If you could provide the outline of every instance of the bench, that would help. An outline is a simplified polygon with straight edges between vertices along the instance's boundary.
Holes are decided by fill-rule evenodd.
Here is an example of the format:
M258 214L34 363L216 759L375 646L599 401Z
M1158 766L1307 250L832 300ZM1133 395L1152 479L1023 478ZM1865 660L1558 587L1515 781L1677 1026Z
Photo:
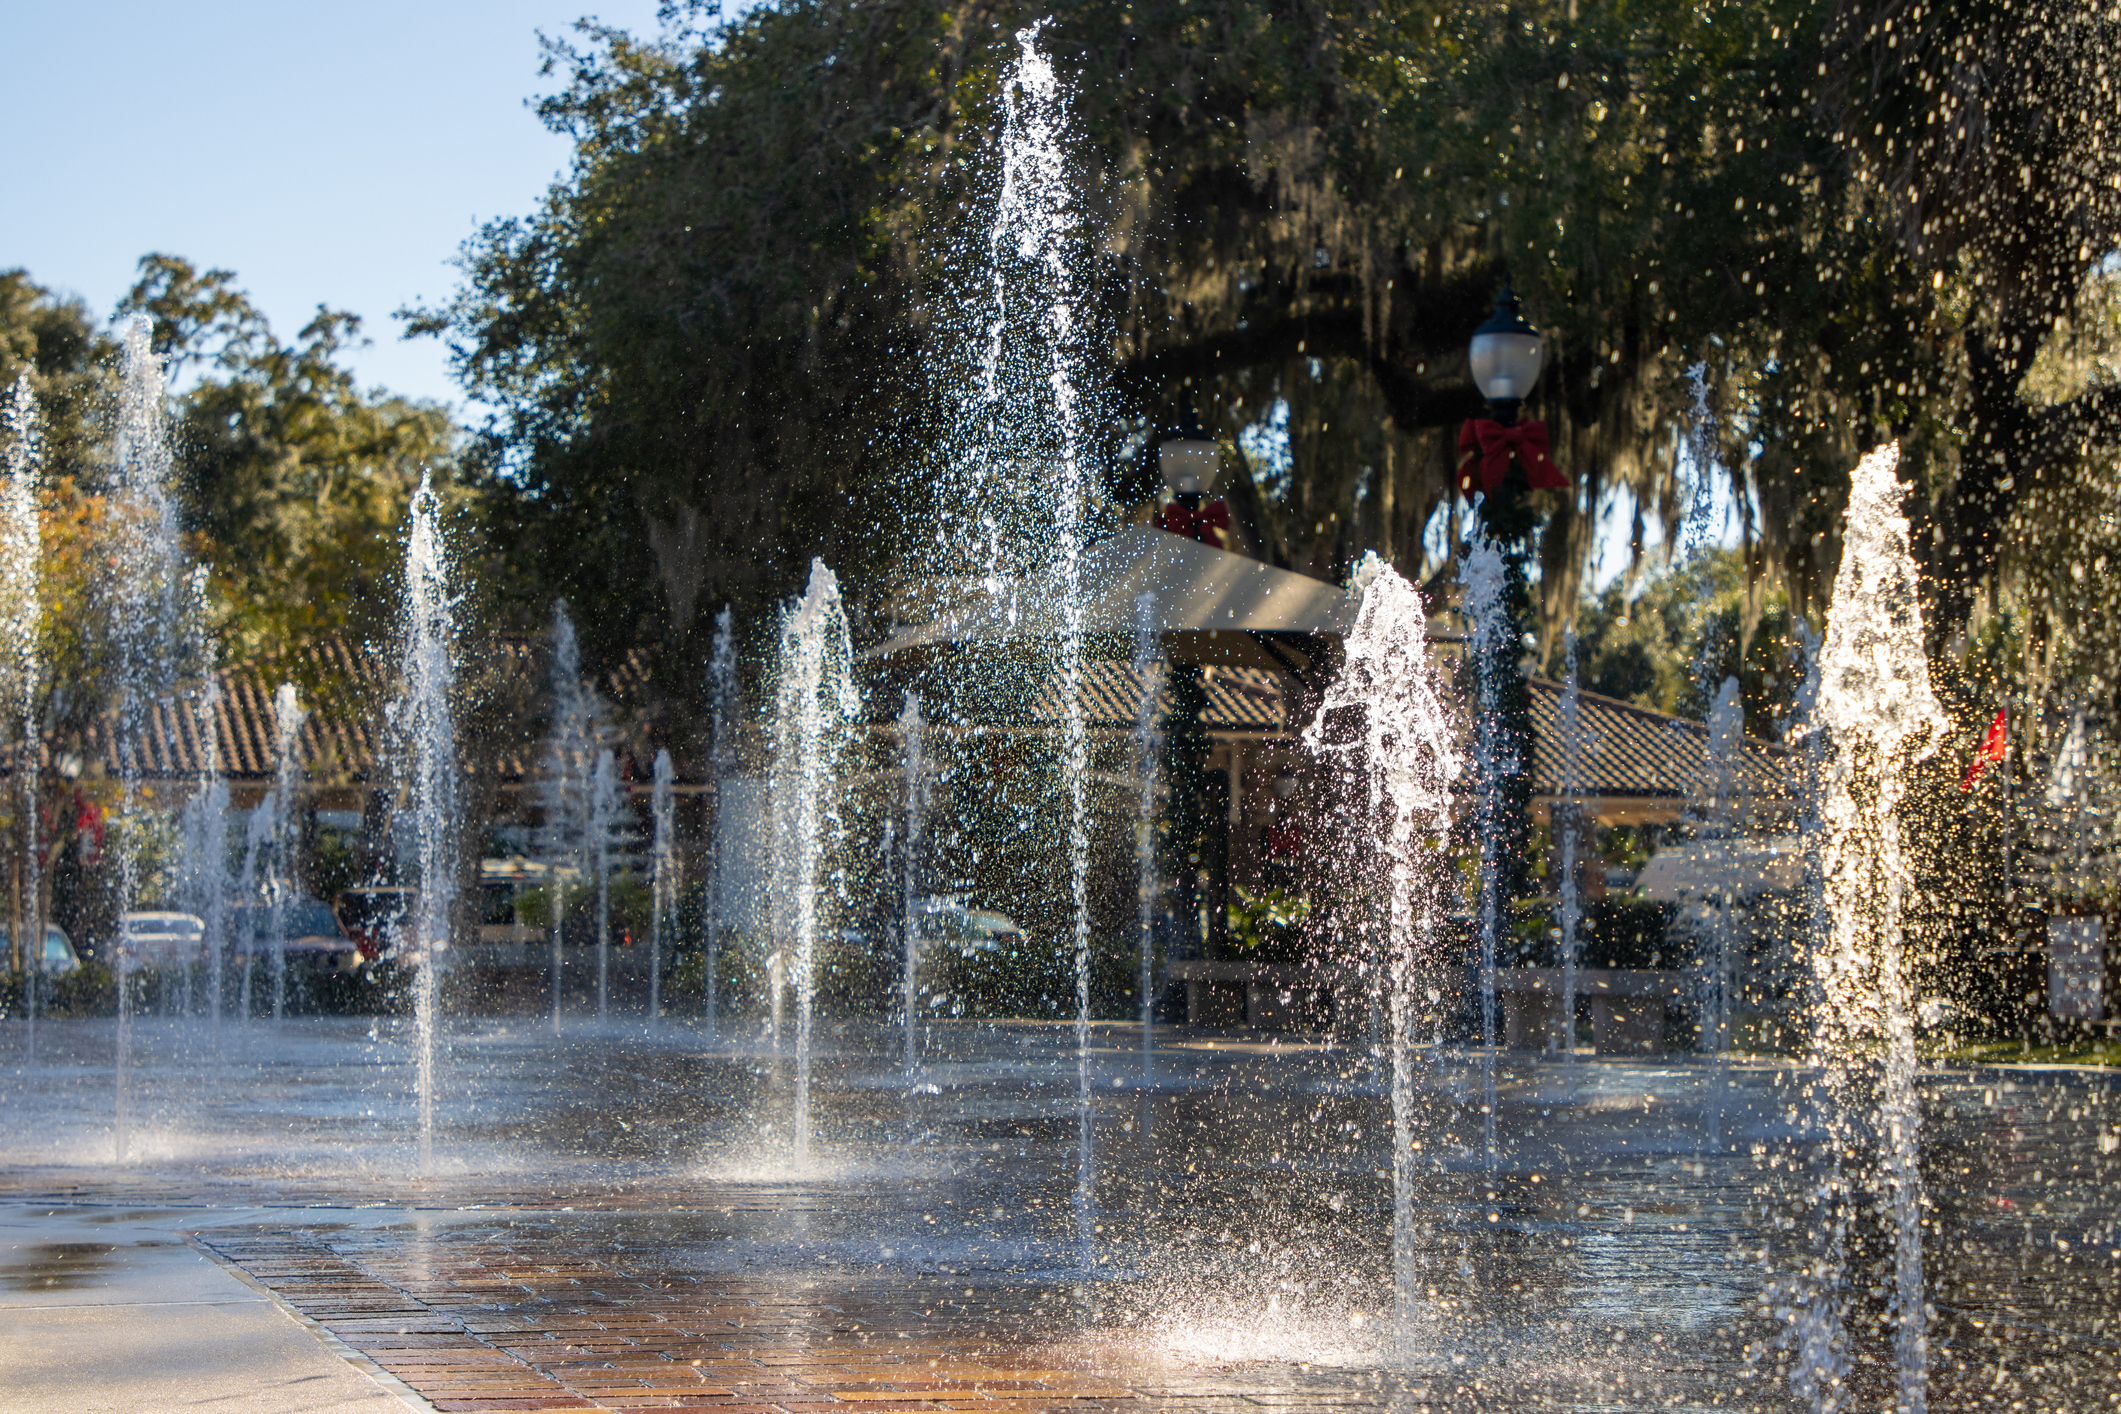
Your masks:
M1166 972L1170 980L1185 983L1187 1024L1201 1024L1209 1019L1209 989L1211 984L1240 985L1244 988L1244 1024L1261 1028L1287 1026L1289 1007L1284 998L1301 987L1319 985L1316 970L1299 965L1199 959L1183 959L1170 962Z
M1576 995L1591 998L1595 1052L1600 1055L1662 1054L1669 1003L1684 995L1682 973L1671 970L1579 968L1576 975ZM1498 968L1495 989L1504 1009L1505 1042L1511 1049L1554 1050L1574 1049L1574 1018L1561 1016L1565 977L1561 968Z

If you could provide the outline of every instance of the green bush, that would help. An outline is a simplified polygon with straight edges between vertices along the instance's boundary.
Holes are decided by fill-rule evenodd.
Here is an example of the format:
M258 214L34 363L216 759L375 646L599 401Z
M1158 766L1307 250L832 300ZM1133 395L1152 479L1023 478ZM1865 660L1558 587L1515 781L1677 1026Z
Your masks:
M1012 947L990 951L964 951L948 946L932 946L923 960L920 978L922 1011L927 1015L992 1019L1009 1018L1057 1019L1075 1016L1078 1007L1073 949L1067 944L1024 939ZM1137 1017L1140 951L1136 943L1093 938L1090 945L1090 1011L1094 1019L1121 1020Z
M91 960L64 975L40 977L37 998L37 1014L56 1018L69 1018L116 1015L117 995L114 975L105 964ZM18 972L0 973L0 1017L16 1017L26 1014L25 974ZM153 974L144 972L134 975L136 1004L143 995L152 997Z
M629 932L634 939L645 943L652 927L653 889L649 879L633 874L614 874L609 881L610 933L614 940ZM565 923L562 940L568 945L591 946L596 942L597 912L597 888L593 880L568 883L562 888ZM515 905L516 919L526 927L544 933L550 926L551 891L545 887L518 891Z
M828 935L817 942L815 958L815 1004L819 1014L842 1017L878 1014L889 1009L896 994L898 964L895 957L860 940ZM723 1016L765 1015L771 1004L767 960L771 951L764 941L730 930L717 951L717 1010ZM706 950L692 947L679 952L665 981L665 1008L704 1007Z
M1276 885L1254 891L1241 884L1232 884L1234 901L1227 911L1230 942L1241 959L1264 964L1296 964L1307 960L1311 951L1305 926L1313 910L1311 900Z

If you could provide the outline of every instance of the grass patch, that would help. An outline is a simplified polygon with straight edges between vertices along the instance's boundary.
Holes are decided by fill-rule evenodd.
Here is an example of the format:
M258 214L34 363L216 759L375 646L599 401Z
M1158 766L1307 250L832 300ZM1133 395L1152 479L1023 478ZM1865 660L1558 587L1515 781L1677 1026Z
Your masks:
M2109 1037L2104 1038L2078 1037L2046 1042L2011 1040L1968 1044L1944 1053L1943 1060L1962 1064L2065 1064L2121 1067L2121 1038Z

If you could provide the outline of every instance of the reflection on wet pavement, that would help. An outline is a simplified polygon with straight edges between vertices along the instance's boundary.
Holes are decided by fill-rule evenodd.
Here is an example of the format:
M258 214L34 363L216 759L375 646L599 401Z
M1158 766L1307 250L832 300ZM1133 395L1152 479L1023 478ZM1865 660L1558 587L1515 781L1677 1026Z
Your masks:
M1386 1346L1389 1211L1383 1095L1363 1049L1174 1032L1145 1088L1131 1034L1098 1033L1095 1216L1086 1258L1074 1221L1074 1057L1058 1027L935 1027L923 1054L934 1093L901 1094L890 1031L845 1025L817 1061L821 1148L802 1169L785 1158L785 1071L765 1053L705 1053L688 1029L569 1034L470 1022L453 1040L442 1161L431 1178L410 1171L406 1058L387 1025L320 1022L238 1034L222 1053L172 1030L137 1110L151 1159L122 1173L108 1169L98 1033L83 1023L37 1075L10 1068L8 1105L41 1118L4 1141L10 1197L305 1209L272 1222L198 1227L210 1248L446 1408L645 1407L1132 1408L1795 1409L1779 1291L1807 1263L1816 1137L1803 1074L1777 1062L1734 1066L1725 1095L1696 1062L1505 1059L1499 1090L1503 1153L1491 1169L1481 1144L1479 1057L1430 1050L1420 1062L1419 1316L1397 1349ZM2106 1076L2053 1070L1931 1074L1924 1085L1935 1409L2082 1410L2121 1402L2120 1106ZM1883 1302L1858 1290L1853 1407L1883 1408L1889 1381Z
M0 1290L19 1292L71 1291L93 1287L113 1265L114 1245L98 1243L43 1243L9 1247L0 1253Z

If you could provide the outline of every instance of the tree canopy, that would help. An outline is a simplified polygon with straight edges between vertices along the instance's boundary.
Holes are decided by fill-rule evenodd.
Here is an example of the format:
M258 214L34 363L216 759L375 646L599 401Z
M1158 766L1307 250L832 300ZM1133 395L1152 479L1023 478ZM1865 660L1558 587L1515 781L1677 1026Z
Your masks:
M2085 8L1963 0L1443 4L1265 0L1083 0L1058 11L1040 39L1072 83L1095 277L1125 415L1103 432L1111 493L1138 497L1121 458L1129 437L1189 403L1230 443L1228 488L1242 531L1266 559L1327 576L1372 546L1414 573L1452 491L1455 427L1476 408L1464 343L1507 277L1554 350L1530 410L1550 421L1574 491L1544 494L1539 560L1546 640L1574 610L1596 513L1619 490L1674 538L1694 490L1681 448L1701 367L1714 461L1739 494L1748 579L1780 583L1802 610L1830 584L1848 465L1875 440L1902 437L1939 646L1958 643L2008 576L2011 525L2045 466L2080 463L2113 437L2114 396L2098 385L2039 403L2021 387L2053 328L2077 309L2116 242L2121 146L2060 73L2110 93L2118 24ZM812 552L857 570L901 556L923 439L933 430L961 245L990 208L998 90L1027 10L944 0L783 0L714 33L659 42L593 26L548 53L562 84L541 111L577 144L574 166L536 212L487 226L467 248L463 290L413 323L449 339L468 388L503 410L481 442L511 544L614 642L692 640L715 602L784 593ZM1288 456L1260 458L1258 430L1286 425Z
M212 567L225 634L224 651L244 656L273 653L343 634L373 635L394 616L401 527L424 468L447 474L455 459L457 430L446 408L360 388L339 358L360 340L358 316L321 307L290 345L281 343L228 270L201 270L179 257L151 253L141 260L139 278L118 309L151 319L154 345L177 378L193 368L201 375L186 391L174 430L188 516L201 557Z

